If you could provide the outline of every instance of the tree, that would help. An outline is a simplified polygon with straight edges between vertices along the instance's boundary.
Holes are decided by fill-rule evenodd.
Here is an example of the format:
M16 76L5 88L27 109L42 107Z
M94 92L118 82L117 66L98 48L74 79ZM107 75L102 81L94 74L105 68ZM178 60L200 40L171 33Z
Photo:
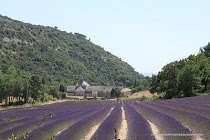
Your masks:
M133 89L134 88L136 88L137 84L137 82L135 78Z
M157 88L156 90L157 86L157 76L156 75L152 75L150 86L150 90L148 90L152 93L153 93L157 92Z
M22 84L22 80L19 78L17 78L13 80L11 84L12 84L11 87L12 85L11 94L12 96L17 98L18 100L19 101L20 101L20 97L22 97L22 91L23 87Z
M200 69L199 67L201 74L200 76L201 78L202 87L201 92L204 92L202 93L210 91L210 57L206 58L207 57L203 58L199 61Z
M31 83L30 85L31 76L26 73L22 73L21 75L22 85L22 96L24 99L24 103L28 103L29 97L31 97L30 93Z
M33 100L38 100L42 98L43 94L42 96L42 85L40 80L38 76L32 76L30 80L30 88L31 98L35 99Z
M114 87L111 91L111 97L115 97L115 90Z
M193 89L196 89L197 85L199 85L200 81L198 75L199 75L199 71L198 66L194 64L195 65L187 65L181 70L179 72L177 82L178 80L178 88L180 92L184 94L185 97L189 97L193 95Z
M208 57L210 57L210 43L208 43L208 45L203 48L205 56Z
M111 92L111 97L117 97L118 98L122 96L121 94L121 90L118 88L113 88Z
M29 97L30 96L29 93L30 95L29 89L30 91L30 87L28 81L27 81L23 83L23 89L22 94L23 92L24 103L28 103Z
M65 88L63 84L60 84L59 91L61 92L65 92Z
M42 78L42 84L46 84L47 83L46 80L47 82L46 78L47 79L45 74Z
M163 67L161 71L159 72L157 76L153 76L152 79L151 83L150 90L152 93L159 92L166 92L166 98L171 98L175 96L178 96L177 87L177 80L178 66L178 62L175 61L175 62L170 63Z
M55 98L60 99L61 97L59 91L56 87L51 87L51 90L50 88L49 94L53 96Z
M115 96L118 98L122 96L121 94L121 90L118 88L116 88L115 91Z
M1 80L0 83L0 101L1 103L4 99L7 107L8 101L8 97L10 97L9 92L10 94L11 87L9 83L7 82L5 82Z

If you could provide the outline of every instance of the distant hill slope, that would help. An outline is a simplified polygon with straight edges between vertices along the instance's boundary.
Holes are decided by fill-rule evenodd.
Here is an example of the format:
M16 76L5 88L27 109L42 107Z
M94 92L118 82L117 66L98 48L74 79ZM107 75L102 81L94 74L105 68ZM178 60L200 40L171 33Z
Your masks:
M58 30L57 27L53 28L25 23L15 20L0 15L0 66L3 73L7 73L9 67L13 66L22 73L30 75L36 74L44 78L45 82L49 84L54 84L56 85L61 82L67 84L75 84L81 74L90 85L113 85L132 86L136 79L142 80L144 77L138 73L127 63L123 61L119 58L106 51L99 46L94 44L90 41L86 40L86 36L78 33L73 34Z

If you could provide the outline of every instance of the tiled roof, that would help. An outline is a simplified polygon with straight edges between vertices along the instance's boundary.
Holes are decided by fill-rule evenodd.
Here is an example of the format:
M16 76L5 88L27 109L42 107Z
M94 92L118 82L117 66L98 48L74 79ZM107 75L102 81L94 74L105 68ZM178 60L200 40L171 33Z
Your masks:
M77 91L85 91L81 86L80 87L75 90Z

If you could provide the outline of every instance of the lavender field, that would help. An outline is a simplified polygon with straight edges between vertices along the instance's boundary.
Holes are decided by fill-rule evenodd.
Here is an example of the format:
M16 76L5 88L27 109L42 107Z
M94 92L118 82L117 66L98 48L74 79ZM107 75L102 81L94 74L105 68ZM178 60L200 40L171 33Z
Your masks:
M114 139L145 140L153 140L158 139L162 140L166 139L173 140L178 140L201 139L205 140L210 139L210 95L202 96L176 99L163 100L148 102L141 102L137 100L111 101L107 100L103 101L70 101L40 106L4 110L0 111L0 140L6 140L11 137L14 133L18 140L23 140L26 132L28 132L26 139L35 140L47 140L51 139L60 140L110 140Z

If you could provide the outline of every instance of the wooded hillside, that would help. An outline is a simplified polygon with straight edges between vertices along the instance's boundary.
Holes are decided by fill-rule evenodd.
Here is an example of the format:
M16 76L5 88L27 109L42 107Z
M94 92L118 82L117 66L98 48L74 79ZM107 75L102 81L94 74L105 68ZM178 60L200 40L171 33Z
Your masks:
M15 97L19 98L22 97L27 102L29 97L35 100L46 100L53 97L48 97L48 94L56 98L63 98L63 93L66 89L67 85L75 85L80 77L81 75L92 86L97 85L135 87L142 80L144 84L143 88L148 88L148 80L133 69L130 65L99 46L91 42L85 35L78 33L68 33L64 31L60 31L57 27L47 27L39 25L34 25L14 20L0 15L0 102L5 99L7 103L7 97Z
M84 77L86 81L92 85L113 85L132 86L137 78L142 80L143 76L138 74L130 65L123 61L119 58L106 51L99 46L94 44L89 40L86 39L86 36L79 33L74 33L74 34L63 31L58 30L58 27L46 27L38 25L34 25L10 19L9 17L0 16L0 66L3 73L8 73L9 67L14 66L15 69L20 72L28 75L32 75L34 74L43 77L46 83L57 84L61 82L65 84L75 84L81 74Z
M166 92L166 98L183 97L187 97L202 93L206 93L210 92L210 43L204 47L200 48L200 52L196 55L191 55L187 58L183 59L179 61L172 62L164 66L157 76L155 74L152 78L152 81L150 91L154 93L155 92Z

